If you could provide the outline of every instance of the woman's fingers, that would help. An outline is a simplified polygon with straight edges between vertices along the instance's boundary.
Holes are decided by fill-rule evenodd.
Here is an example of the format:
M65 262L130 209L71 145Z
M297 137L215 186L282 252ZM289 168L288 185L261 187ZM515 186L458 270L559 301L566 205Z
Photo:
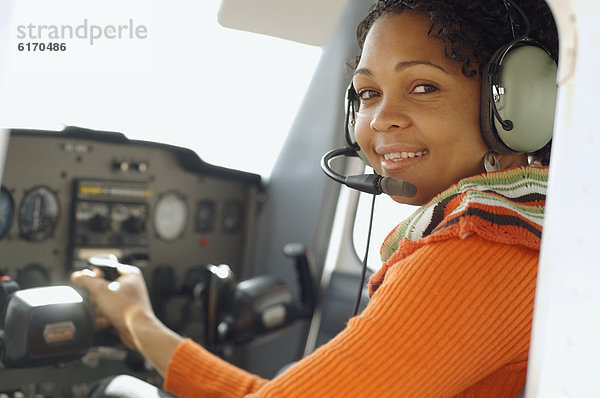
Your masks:
M76 271L71 274L71 281L78 286L85 288L93 295L106 288L109 282L102 278L102 272L97 269L95 270L85 269L80 271Z

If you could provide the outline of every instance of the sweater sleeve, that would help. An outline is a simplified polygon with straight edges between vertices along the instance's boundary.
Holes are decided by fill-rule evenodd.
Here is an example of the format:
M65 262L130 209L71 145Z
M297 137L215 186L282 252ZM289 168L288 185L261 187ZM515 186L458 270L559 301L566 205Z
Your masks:
M234 367L208 353L190 341L181 343L168 366L165 388L182 397L204 396L240 397L246 395L253 397L369 396L388 397L455 396L489 376L502 367L526 359L529 345L538 257L537 250L492 242L474 234L464 239L454 238L426 245L390 268L383 283L362 313L350 320L345 330L325 345L270 382Z

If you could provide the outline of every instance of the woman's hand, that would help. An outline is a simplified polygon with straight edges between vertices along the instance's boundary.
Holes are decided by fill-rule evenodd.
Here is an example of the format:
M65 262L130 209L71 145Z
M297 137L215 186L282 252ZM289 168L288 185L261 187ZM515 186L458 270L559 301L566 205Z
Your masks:
M163 325L154 314L144 279L140 269L131 265L118 264L119 277L113 282L105 280L101 271L97 269L78 271L71 274L71 279L76 285L86 288L90 293L90 299L96 309L97 317L97 324L103 328L111 324L117 329L121 339L128 347L137 349L150 361L154 364L157 371L164 376L169 362L175 350L183 338Z
M90 299L96 311L96 324L100 327L107 327L110 323L116 328L123 343L129 347L141 350L140 343L135 337L136 333L134 329L136 322L143 321L151 323L158 322L154 314L143 276L139 268L119 263L117 267L120 275L115 281L111 282L104 279L102 271L98 269L78 271L71 274L71 279L76 285L86 288L90 293Z

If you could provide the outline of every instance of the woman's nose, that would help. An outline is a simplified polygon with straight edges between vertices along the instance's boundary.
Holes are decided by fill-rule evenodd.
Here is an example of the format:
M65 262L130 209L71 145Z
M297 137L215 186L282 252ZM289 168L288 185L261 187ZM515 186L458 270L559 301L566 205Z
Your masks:
M387 132L396 129L403 129L408 127L411 123L410 118L405 110L405 107L398 101L387 101L383 100L379 105L373 114L369 124L371 129L378 132Z

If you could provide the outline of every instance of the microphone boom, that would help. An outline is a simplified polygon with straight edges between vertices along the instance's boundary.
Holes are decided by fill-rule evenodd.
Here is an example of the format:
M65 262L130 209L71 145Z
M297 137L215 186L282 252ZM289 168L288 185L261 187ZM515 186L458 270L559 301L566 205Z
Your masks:
M393 196L411 197L416 196L417 188L414 184L401 180L389 177L383 177L377 174L367 174L348 176L344 176L334 171L331 167L329 163L332 159L342 156L349 157L354 157L358 156L355 148L347 147L334 149L326 153L321 160L321 167L327 176L339 183L360 191L376 195L383 193Z

